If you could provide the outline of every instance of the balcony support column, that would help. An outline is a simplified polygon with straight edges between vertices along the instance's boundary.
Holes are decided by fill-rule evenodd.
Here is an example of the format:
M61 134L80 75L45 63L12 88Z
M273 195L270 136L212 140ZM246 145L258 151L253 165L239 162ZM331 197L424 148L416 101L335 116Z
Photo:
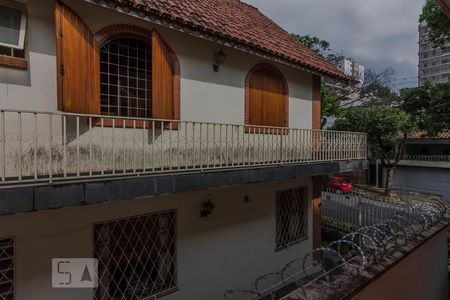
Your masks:
M313 249L321 247L321 183L322 179L321 176L312 176L313 184L312 195L313 217ZM315 257L316 259L320 259L320 257Z

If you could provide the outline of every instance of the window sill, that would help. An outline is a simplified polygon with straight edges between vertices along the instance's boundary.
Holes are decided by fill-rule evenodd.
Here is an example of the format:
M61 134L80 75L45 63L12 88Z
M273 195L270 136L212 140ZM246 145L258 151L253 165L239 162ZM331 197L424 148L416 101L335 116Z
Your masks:
M0 66L1 66L18 69L23 70L27 70L28 66L28 63L26 59L25 59L14 57L4 55L0 55Z
M166 122L146 120L119 119L107 118L106 116L103 120L103 125L100 118L93 118L93 126L99 127L103 126L104 127L125 128L146 129L152 129L154 124L155 129L160 128L163 123L165 130L177 130L179 126L179 122Z
M271 127L268 125L245 124L245 133L250 134L258 134L279 135L286 135L289 133L289 129L286 127L287 128L277 127Z

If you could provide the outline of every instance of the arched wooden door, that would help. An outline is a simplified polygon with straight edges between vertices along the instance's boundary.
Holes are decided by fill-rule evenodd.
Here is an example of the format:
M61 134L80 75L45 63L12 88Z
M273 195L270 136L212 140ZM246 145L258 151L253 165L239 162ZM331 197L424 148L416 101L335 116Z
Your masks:
M248 75L247 81L248 105L248 125L272 126L277 127L288 127L288 99L287 86L285 80L279 72L270 68L263 67L252 71Z

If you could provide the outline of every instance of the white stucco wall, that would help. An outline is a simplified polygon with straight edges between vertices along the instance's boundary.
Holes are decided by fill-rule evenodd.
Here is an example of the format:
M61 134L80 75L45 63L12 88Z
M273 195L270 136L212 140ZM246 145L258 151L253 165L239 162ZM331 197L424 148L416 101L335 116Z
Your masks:
M244 80L247 73L255 64L268 61L259 57L226 47L223 48L227 57L219 72L213 72L214 53L222 49L219 45L170 29L155 25L146 21L77 0L65 1L83 18L93 32L112 24L133 24L150 30L156 28L177 55L180 62L181 72L181 119L188 121L206 121L239 124L244 124ZM25 71L16 70L0 67L0 106L5 109L33 109L47 111L56 111L56 70L54 18L53 13L54 2L50 0L29 0L27 6L28 12L27 55L30 67ZM289 88L289 126L293 128L312 128L312 75L278 63L272 63L285 75Z
M357 294L350 298L352 300L376 300L383 299L388 300L392 299L399 300L448 300L448 265L447 230L445 229L440 231L405 256L396 264L361 290Z
M312 249L312 232L311 179L305 179L274 183L256 184L243 187L143 199L127 200L119 202L54 210L0 217L0 237L14 236L16 245L15 255L16 271L16 300L27 300L54 299L77 300L92 299L92 289L52 289L51 284L51 259L61 257L93 257L93 223L171 209L177 209L177 249L178 291L163 297L168 300L183 299L223 299L223 292L228 289L245 289L252 288L253 281L262 274L279 271L282 265L293 259L302 257L307 251ZM281 251L275 251L275 192L301 186L308 186L308 240ZM201 203L210 199L216 207L207 220L200 218ZM244 201L245 194L250 198L249 202Z
M26 38L25 49L26 47L26 57L28 61L28 70L19 70L0 66L0 109L7 109L35 110L48 111L56 111L56 46L54 24L53 1L47 0L33 0L28 2L26 6L28 14Z

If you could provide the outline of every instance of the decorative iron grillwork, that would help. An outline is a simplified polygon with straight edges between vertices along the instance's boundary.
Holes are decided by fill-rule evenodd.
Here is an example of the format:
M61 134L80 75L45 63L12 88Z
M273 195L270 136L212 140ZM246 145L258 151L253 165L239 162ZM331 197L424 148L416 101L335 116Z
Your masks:
M158 296L176 288L176 211L166 211L157 213L94 224L94 245L95 257L99 259L98 270L98 279L99 285L95 292L95 299L144 299Z
M6 239L0 239L0 300L14 300L14 241L11 237Z
M120 37L109 41L101 47L100 52L100 67L101 99L101 113L107 115L129 117L143 117L147 118L151 117L151 74L152 70L151 63L151 45L137 38L131 37Z
M276 250L281 249L306 239L307 237L307 219L308 221L307 212L306 188L303 187L277 192L276 197Z

